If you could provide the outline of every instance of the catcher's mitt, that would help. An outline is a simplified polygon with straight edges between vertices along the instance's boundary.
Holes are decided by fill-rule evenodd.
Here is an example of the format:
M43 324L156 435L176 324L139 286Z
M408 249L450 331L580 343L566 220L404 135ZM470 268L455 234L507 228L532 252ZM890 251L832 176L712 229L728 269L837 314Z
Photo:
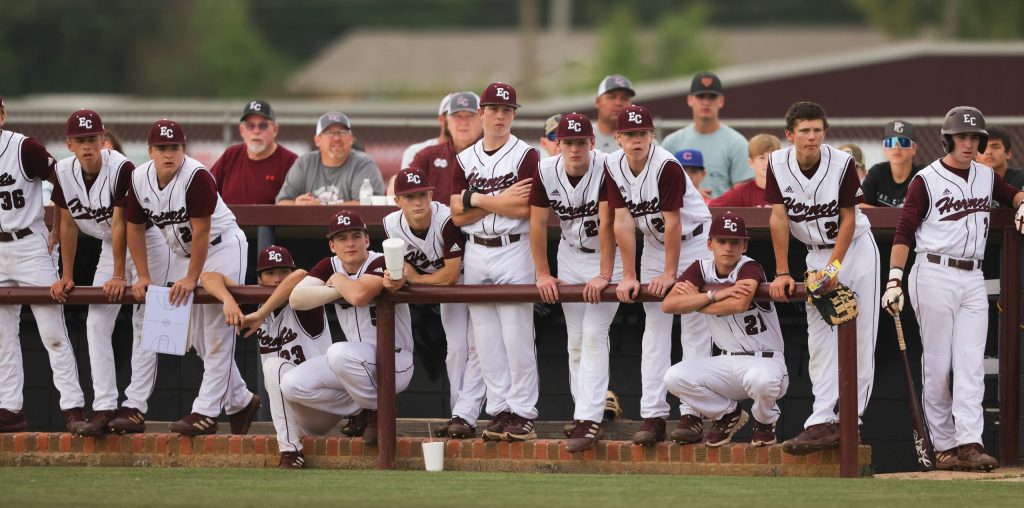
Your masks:
M612 391L607 391L606 401L604 415L604 421L612 421L622 416L622 408L618 396Z
M836 286L829 292L817 298L808 292L807 301L809 305L813 305L822 317L824 321L832 326L837 326L851 320L858 315L856 296L848 286L837 282ZM807 272L805 281L816 276L815 272Z

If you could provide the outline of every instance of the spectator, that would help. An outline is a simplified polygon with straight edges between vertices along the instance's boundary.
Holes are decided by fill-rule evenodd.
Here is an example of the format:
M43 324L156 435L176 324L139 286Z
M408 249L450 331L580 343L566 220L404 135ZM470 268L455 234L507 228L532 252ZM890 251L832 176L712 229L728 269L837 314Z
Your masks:
M617 119L621 110L626 107L632 105L632 98L636 95L629 80L622 75L608 75L600 83L595 101L597 112L597 121L593 123L595 138L595 149L607 153L614 152L620 148L615 138L615 128Z
M977 161L990 167L1009 184L1020 189L1024 189L1024 170L1008 168L1008 163L1013 157L1012 142L1007 131L999 127L988 127L988 140L984 151L978 154Z
M555 114L546 120L544 128L544 134L539 141L543 154L543 158L558 155L560 151L557 144L556 137L556 131L562 116L561 114Z
M242 113L238 130L243 142L228 147L218 160L212 165L211 172L216 180L219 193L226 204L273 204L289 170L295 162L297 155L286 148L277 144L276 140L279 130L273 110L268 102L256 99L247 103Z
M709 197L700 186L706 175L702 152L691 149L686 149L676 152L674 155L691 181L694 187L700 189L705 203L709 202Z
M770 134L761 133L751 138L748 144L748 152L749 158L748 163L752 168L755 176L753 180L737 184L728 191L717 198L711 200L708 205L712 207L766 207L770 206L765 197L766 176L770 153L781 148L780 139Z
M437 115L437 119L440 129L438 137L428 139L421 142L410 145L403 153L401 164L401 168L405 168L409 166L417 153L424 148L446 142L449 138L446 133L446 117L449 102L452 94L448 94L442 100L439 106Z
M104 144L103 148L107 149L111 149L123 154L125 153L121 142L119 137L109 130L105 134L104 140Z
M450 202L452 179L452 172L458 169L457 155L478 141L482 134L482 123L479 107L480 98L473 92L467 91L452 94L446 117L447 141L443 143L423 149L416 156L410 166L424 169L434 186L433 199L447 206Z
M328 112L321 116L317 123L314 141L318 149L299 157L286 176L285 181L276 199L279 205L358 205L359 190L365 178L371 182L375 195L384 195L384 185L381 172L374 160L364 152L353 151L353 134L350 119L340 112Z
M912 164L912 159L917 149L914 126L907 121L897 120L886 124L884 130L883 151L887 161L874 165L862 183L864 202L860 207L902 207L910 180L924 166Z
M721 81L714 73L702 72L694 76L686 103L693 109L694 123L667 136L662 143L663 147L671 153L687 148L701 150L708 168L704 184L705 188L700 189L706 196L717 197L737 183L753 179L753 173L745 159L747 152L747 140L735 130L720 122L719 113L725 102Z
M850 154L854 159L859 180L863 182L867 175L867 172L864 160L863 150L856 144L848 143L835 147L838 149Z

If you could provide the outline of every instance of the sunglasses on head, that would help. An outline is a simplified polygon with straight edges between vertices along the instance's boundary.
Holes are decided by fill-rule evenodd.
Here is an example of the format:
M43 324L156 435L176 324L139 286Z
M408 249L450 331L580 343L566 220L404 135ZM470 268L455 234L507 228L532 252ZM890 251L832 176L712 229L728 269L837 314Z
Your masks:
M912 146L913 142L910 138L896 136L892 136L883 139L883 147L887 149L894 148L898 146L901 148L908 149Z
M252 131L257 130L264 131L270 128L270 124L268 121L262 121L258 123L248 122L243 122L243 124L247 130Z
M552 131L548 133L547 133L545 137L550 141L554 142L555 140L556 142L556 131Z

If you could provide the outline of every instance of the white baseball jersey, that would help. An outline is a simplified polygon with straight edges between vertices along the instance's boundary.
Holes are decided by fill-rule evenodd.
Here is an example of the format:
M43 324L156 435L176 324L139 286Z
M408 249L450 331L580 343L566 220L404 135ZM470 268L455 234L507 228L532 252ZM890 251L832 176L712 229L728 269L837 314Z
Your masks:
M940 161L936 161L913 176L925 184L929 200L929 207L916 232L916 251L950 256L956 258L981 260L984 256L990 219L990 208L993 197L995 174L991 168L973 161L966 181L943 167Z
M495 195L517 182L520 165L530 150L537 150L511 134L505 145L492 155L485 154L482 138L472 145L458 154L457 161L469 187L484 194ZM467 234L491 237L513 234L527 234L529 230L529 219L520 219L491 213L482 219L462 227Z
M666 150L652 143L644 169L635 177L629 167L625 152L620 149L607 156L606 163L608 175L613 181L624 199L626 207L634 218L637 227L644 235L654 239L659 243L664 244L664 218L660 204L662 200L660 194L659 183L664 166L671 162L677 162L673 155ZM697 226L710 221L711 214L700 193L683 170L686 188L683 197L683 205L680 209L680 219L683 235L687 235Z
M715 344L722 350L732 352L772 351L783 352L784 342L774 304L770 301L753 301L748 309L744 312L726 316L707 315L708 324ZM736 267L724 277L718 277L714 260L701 260L694 262L698 265L705 284L735 284L741 269L745 264L752 262L759 266L757 262L746 256L742 256Z
M156 168L152 160L135 169L132 176L132 190L145 215L155 226L159 227L172 251L183 256L190 256L192 249L192 233L186 203L186 192L197 173L209 171L200 162L186 155L182 166L171 180L163 189L159 188ZM210 240L214 241L221 235L238 229L235 217L224 203L219 194L216 194L216 205L211 217Z
M41 180L29 177L22 166L22 145L28 138L24 135L5 130L0 130L0 232L11 233L42 223L44 213L42 203L43 190Z
M444 232L451 220L451 211L449 207L434 200L431 204L431 224L424 237L420 238L412 230L403 212L399 210L391 213L385 217L383 223L386 235L390 238L398 238L404 240L406 244L405 260L412 265L421 273L427 274L434 273L443 267L446 257L461 257L463 246L456 245L446 246Z
M123 171L130 171L133 166L125 156L114 150L105 149L101 151L102 164L93 185L87 189L83 177L81 166L76 156L70 156L57 162L56 173L68 211L74 219L79 230L97 239L110 240L112 236L112 220L114 203L117 199L115 195L115 187Z
M598 211L600 194L604 186L604 167L606 154L596 150L590 150L590 163L587 172L574 187L570 181L565 169L564 157L560 155L544 159L540 162L537 176L543 185L550 209L560 219L561 239L576 249L599 250L598 228L599 222Z
M791 234L804 244L819 245L834 245L839 231L839 201L840 191L848 165L852 156L829 145L821 144L821 157L818 168L809 180L799 168L794 147L789 147L772 152L770 156L771 169L778 185L789 218ZM853 238L870 233L870 222L859 208L854 207L855 227ZM858 189L858 196L863 191Z
M319 314L320 326L319 330L308 331L296 311L288 304L268 315L258 330L253 333L259 341L259 348L262 359L280 357L293 364L298 365L309 359L325 354L332 342L326 320L326 313L323 307L316 309Z

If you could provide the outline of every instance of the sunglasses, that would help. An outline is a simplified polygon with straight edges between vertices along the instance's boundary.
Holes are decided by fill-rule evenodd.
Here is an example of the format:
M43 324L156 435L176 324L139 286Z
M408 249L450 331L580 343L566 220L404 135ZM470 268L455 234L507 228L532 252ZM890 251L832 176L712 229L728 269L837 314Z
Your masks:
M243 122L243 126L244 126L246 130L251 131L257 130L264 131L268 130L270 126L270 123L266 121L263 121L258 123L248 122Z
M910 138L896 136L892 136L883 139L883 148L890 149L899 146L900 148L907 149L911 148L913 142Z
M556 131L552 131L548 133L547 132L546 137L548 140L553 142L556 141Z

